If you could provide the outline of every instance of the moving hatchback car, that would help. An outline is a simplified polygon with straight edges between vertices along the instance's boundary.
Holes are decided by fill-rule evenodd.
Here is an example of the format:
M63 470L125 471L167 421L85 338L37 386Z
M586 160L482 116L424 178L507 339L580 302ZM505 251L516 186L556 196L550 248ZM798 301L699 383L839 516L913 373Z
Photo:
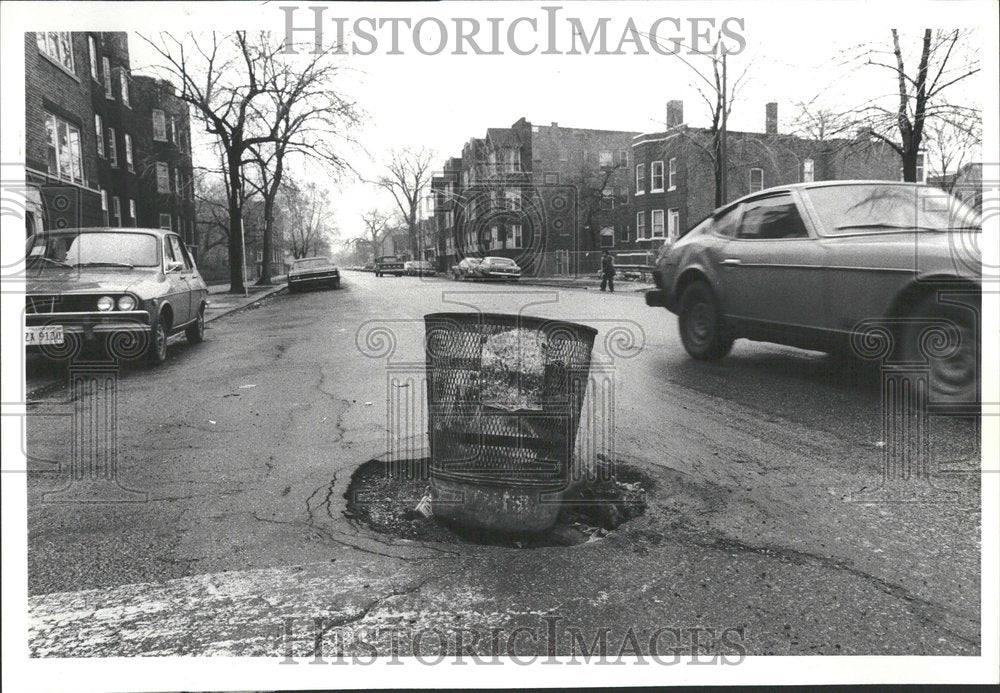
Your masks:
M979 351L978 320L981 302L980 215L941 189L916 184L875 181L838 181L773 188L741 199L719 209L660 254L654 276L657 289L646 294L647 305L665 307L679 316L680 337L689 355L702 360L725 357L737 337L774 342L811 349L851 353L861 335L886 334L893 345L890 359L928 364L932 402L945 404L973 402L978 396ZM927 327L944 326L941 335L948 344L934 354L921 353L927 342Z
M404 273L408 276L432 276L436 273L431 263L425 260L416 260L414 261L408 261L404 263Z
M86 344L105 347L111 355L129 358L141 356L156 366L166 360L168 336L183 331L191 344L203 342L208 289L178 234L158 229L120 228L82 228L51 231L38 235L28 251L27 263L25 347L53 357L70 357Z
M386 274L393 274L398 277L403 275L404 271L403 261L396 256L381 256L375 261L374 271L376 276L380 277Z
M309 257L294 260L287 277L289 292L293 293L312 286L326 286L332 288L340 288L340 277L338 268L327 258L323 257Z
M474 276L483 279L492 279L512 281L519 279L521 274L521 269L514 261L508 258L501 257L487 256L474 269Z

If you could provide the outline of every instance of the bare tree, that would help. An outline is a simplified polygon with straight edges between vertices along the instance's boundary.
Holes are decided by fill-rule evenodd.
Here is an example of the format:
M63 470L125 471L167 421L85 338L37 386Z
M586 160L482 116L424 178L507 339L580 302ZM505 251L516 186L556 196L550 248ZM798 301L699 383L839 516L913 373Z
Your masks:
M392 196L405 224L409 240L411 257L419 257L418 240L418 211L423 192L430 182L433 174L432 163L434 153L424 148L412 149L407 147L399 150L394 150L386 167L386 173L375 181L378 186L388 191Z
M231 291L244 292L245 286L241 195L244 184L244 167L253 148L278 143L288 131L301 135L316 123L328 128L332 117L343 104L342 100L328 101L332 91L328 80L333 69L329 62L337 47L307 56L305 66L293 60L301 56L283 54L284 46L265 31L254 34L239 31L229 34L214 33L201 38L189 33L179 38L169 33L144 38L163 60L158 73L178 86L177 96L194 107L195 114L205 125L208 132L217 136L224 153L229 213L229 250ZM338 125L343 122L333 116Z
M893 74L895 89L892 96L896 104L891 108L879 103L870 103L859 110L871 131L871 135L892 147L901 156L904 181L916 181L919 155L928 123L936 119L957 123L980 119L977 108L948 102L944 97L947 89L979 72L980 68L976 52L966 47L972 32L958 29L948 31L925 29L922 36L916 68L907 67L898 30L891 29L892 49L868 47L867 64L885 69Z
M292 254L297 259L330 251L334 230L329 221L331 215L327 193L312 182L300 187L291 182L287 182L282 187L282 213L285 223L285 229Z
M627 180L622 178L622 173L626 174L627 162L612 151L613 161L596 167L584 159L578 171L565 181L576 188L577 194L578 227L589 229L591 243L595 248L600 246L600 226L599 221L603 213L610 212L619 201L616 191L618 187L627 185Z
M981 151L982 133L981 119L975 118L960 119L956 118L938 118L928 126L927 137L929 154L926 163L931 174L939 178L941 187L950 192L954 189L957 179L954 175L965 165L976 159Z
M248 148L249 159L258 174L251 178L255 190L264 200L263 259L258 284L270 284L275 202L283 180L287 155L317 162L328 176L338 177L348 166L337 145L355 143L350 131L360 122L361 116L355 104L343 98L333 85L340 68L332 61L337 46L332 46L324 53L315 55L302 66L288 61L276 64L267 71L271 114L261 114L262 120L276 122L275 140L253 145Z
M393 230L390 224L390 216L387 214L377 209L371 209L362 214L362 220L364 233L360 238L365 242L369 243L371 247L373 260L381 254L381 246L387 235Z

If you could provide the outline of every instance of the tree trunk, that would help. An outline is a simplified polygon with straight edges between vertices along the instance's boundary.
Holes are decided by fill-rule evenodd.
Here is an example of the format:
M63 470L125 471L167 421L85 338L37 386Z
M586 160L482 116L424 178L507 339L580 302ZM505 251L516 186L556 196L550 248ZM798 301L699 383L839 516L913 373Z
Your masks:
M260 277L256 283L258 285L270 285L272 274L271 259L273 255L273 223L275 202L283 175L283 155L278 155L275 162L275 170L269 185L265 183L264 190L264 223L262 247L263 252Z
M228 171L229 181L228 198L229 220L229 245L230 293L245 293L244 255L243 242L242 213L240 200L241 180L241 155L235 147L231 147L228 156Z
M919 182L917 175L918 152L917 148L912 146L911 143L904 142L903 152L901 157L903 170L903 180L907 182Z
M719 208L724 204L722 179L723 179L725 163L722 157L721 138L721 134L718 130L714 130L712 134L713 140L714 164L715 192L714 198L715 202L715 208Z

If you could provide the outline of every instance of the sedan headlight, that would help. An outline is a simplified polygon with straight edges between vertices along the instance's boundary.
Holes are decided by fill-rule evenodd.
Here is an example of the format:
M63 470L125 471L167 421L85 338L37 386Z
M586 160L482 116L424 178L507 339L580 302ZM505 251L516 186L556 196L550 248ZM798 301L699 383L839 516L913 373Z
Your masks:
M134 310L136 306L136 302L135 298L129 295L124 295L118 299L117 306L119 310L124 311L130 311Z
M102 312L106 311L110 311L114 309L115 302L113 298L109 296L101 296L97 301L97 309Z

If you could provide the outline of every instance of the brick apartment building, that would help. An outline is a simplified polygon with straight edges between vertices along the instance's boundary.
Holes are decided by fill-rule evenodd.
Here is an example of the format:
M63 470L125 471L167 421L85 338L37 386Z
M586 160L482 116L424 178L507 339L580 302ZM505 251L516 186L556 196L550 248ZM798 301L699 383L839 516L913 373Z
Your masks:
M181 235L187 245L198 248L193 187L193 169L191 151L190 118L188 104L176 96L174 86L169 82L146 76L135 76L133 80L133 95L135 106L138 155L136 165L142 203L139 212L139 225L173 230Z
M182 164L176 167L188 190L186 198L171 200L172 229L183 231L183 220L193 221L193 198L190 193L191 168L189 119L174 106L178 132L186 132L186 146L174 146L178 151L172 156L157 147L152 136L155 105L146 102L157 92L163 92L167 87L149 88L150 79L131 76L127 35L121 32L47 32L25 34L25 162L27 183L39 191L47 228L86 226L161 226L159 214L170 205L149 190L147 176L147 165L162 157Z
M436 258L440 272L467 256L497 255L512 258L529 274L576 272L580 257L590 253L595 264L604 241L632 218L626 207L630 198L629 149L635 133L630 132L534 125L523 117L508 128L489 128L483 138L472 138L464 145L461 156L447 159L442 173L431 180L434 225L437 232Z
M632 142L634 190L634 232L622 240L625 247L658 248L666 238L675 238L715 209L715 178L709 130L684 125L682 101L669 101L667 107L667 130L660 132L639 134ZM898 180L900 176L899 156L887 145L860 134L854 139L810 140L778 132L778 104L770 103L766 105L764 133L729 131L727 137L728 201L765 188L796 183L840 179Z

